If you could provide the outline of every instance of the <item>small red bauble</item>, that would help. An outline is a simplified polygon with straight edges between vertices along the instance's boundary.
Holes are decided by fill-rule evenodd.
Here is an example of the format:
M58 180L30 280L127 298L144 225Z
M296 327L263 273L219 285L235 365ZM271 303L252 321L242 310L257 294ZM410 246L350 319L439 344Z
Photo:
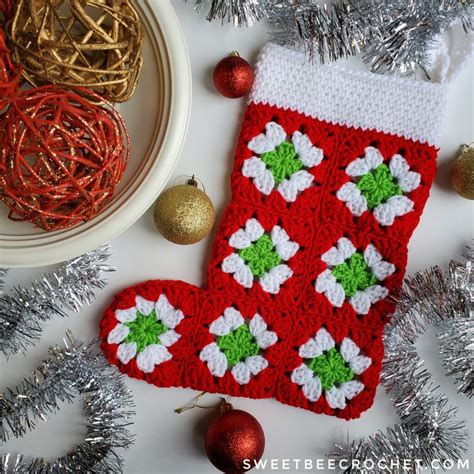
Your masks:
M205 444L206 453L209 459L215 467L224 472L230 474L235 474L244 472L254 467L254 463L261 459L265 445L265 438L263 430L257 419L247 412L240 410L234 410L229 403L224 403L221 408L221 414L211 422L206 433ZM248 463L243 462L248 459Z
M254 78L254 74L252 68L249 63L235 52L221 60L216 66L213 73L213 79L216 89L224 96L228 98L239 98L247 94L250 90L252 86Z
M129 158L129 139L123 120L117 111L110 105L96 105L74 92L50 85L22 92L12 99L9 108L1 117L0 156L0 198L10 209L9 218L13 220L28 221L47 231L63 229L91 219L101 211L111 199L124 172ZM102 100L100 96L82 87L77 91L97 101Z

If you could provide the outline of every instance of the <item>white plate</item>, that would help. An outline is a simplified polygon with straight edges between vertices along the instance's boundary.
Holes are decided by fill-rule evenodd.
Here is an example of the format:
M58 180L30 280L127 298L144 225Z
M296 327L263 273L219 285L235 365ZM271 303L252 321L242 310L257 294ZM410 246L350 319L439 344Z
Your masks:
M135 94L129 102L120 105L119 109L125 120L131 138L132 152L127 170L116 195L105 211L90 221L70 229L47 233L29 223L19 223L8 220L8 209L0 202L0 267L32 267L56 263L82 254L95 248L116 236L136 221L152 204L167 182L181 153L191 110L191 72L188 54L183 33L169 0L142 0L134 2L143 21L145 31L144 62L142 73Z

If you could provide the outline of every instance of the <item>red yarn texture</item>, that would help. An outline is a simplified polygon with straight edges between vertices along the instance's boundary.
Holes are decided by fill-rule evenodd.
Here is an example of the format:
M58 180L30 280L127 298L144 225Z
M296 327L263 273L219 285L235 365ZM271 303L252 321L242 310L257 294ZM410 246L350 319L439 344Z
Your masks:
M232 199L224 214L209 263L207 289L201 289L179 281L150 281L128 288L117 294L101 320L100 335L105 356L124 373L160 387L190 387L197 390L254 398L274 398L286 404L347 419L356 418L372 405L378 383L383 353L382 330L395 306L388 296L373 304L367 314L358 314L346 298L341 307L335 307L324 294L315 291L315 279L328 267L321 256L336 245L341 236L348 238L359 252L370 244L374 245L384 260L394 265L395 269L382 283L392 295L402 283L407 260L407 243L420 218L435 174L436 149L429 145L372 130L363 130L329 123L276 107L251 103L246 112L235 155L235 164L231 179ZM395 153L403 156L411 170L421 175L421 184L407 195L414 203L414 210L398 217L391 226L381 226L371 212L365 212L357 218L336 195L339 188L350 179L345 170L349 163L363 156L368 146L377 148L387 164ZM313 145L324 151L323 161L308 170L314 177L312 186L300 193L293 203L287 202L275 188L269 195L262 194L250 179L242 174L243 162L256 154L248 148L249 140L264 132L267 122L280 123L290 137L296 129L307 135ZM291 381L291 374L303 361L298 349L323 327L330 333L337 345L346 337L350 338L373 363L356 378L365 385L361 393L349 400L344 408L331 408L323 392L317 401L309 401L299 385ZM144 373L138 366L135 357L125 365L117 357L118 344L107 343L108 334L118 325L115 310L133 307L137 295L156 302L161 294L165 294L170 304L183 312L184 317L174 330L182 337L168 349L173 358L155 366L151 373ZM267 293L257 281L248 289L222 270L222 261L234 251L228 240L252 217L257 219L267 232L279 224L299 247L295 255L286 262L294 274L281 285L278 294ZM248 321L258 312L278 338L277 342L262 352L269 365L244 384L239 384L228 369L222 377L213 376L207 365L199 356L203 348L216 339L208 327L229 307L235 307Z
M128 134L121 116L110 104L100 105L93 104L77 93L57 86L49 85L21 92L10 101L10 106L0 119L0 126L3 131L0 141L1 152L0 159L0 198L10 209L9 218L13 220L28 221L45 230L50 231L67 228L91 219L103 209L113 196L128 163L130 148ZM101 100L95 93L78 87L79 93Z

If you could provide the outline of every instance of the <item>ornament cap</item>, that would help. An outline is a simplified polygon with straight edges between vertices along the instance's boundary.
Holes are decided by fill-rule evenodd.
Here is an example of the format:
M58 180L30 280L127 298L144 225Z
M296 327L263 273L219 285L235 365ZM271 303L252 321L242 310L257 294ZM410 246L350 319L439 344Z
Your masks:
M233 410L233 408L232 404L223 400L223 401L220 406L220 412L223 413L228 412L232 410Z

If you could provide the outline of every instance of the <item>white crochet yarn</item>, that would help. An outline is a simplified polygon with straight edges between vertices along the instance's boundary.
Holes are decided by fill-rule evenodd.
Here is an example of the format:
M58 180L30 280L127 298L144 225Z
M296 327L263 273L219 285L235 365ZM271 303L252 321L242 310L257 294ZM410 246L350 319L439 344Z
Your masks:
M251 288L256 279L266 293L277 294L280 290L281 285L294 274L289 266L283 263L276 266L267 271L263 276L256 278L243 258L239 255L238 251L244 249L249 247L264 235L264 229L256 218L251 218L245 223L245 228L237 230L229 239L229 245L237 251L231 254L224 259L221 266L222 270L226 273L232 274L234 279L241 285L246 288ZM270 237L276 252L283 262L288 262L297 252L300 246L291 240L285 230L278 225L273 227L270 233Z
M241 385L246 384L250 381L251 377L258 374L268 366L268 362L262 354L248 356L230 369L235 381ZM206 363L209 370L215 377L223 377L226 372L230 367L226 355L220 348L217 342L212 342L204 347L200 353L200 360ZM246 323L241 313L233 307L227 307L223 314L210 324L209 328L209 332L218 337L230 334ZM278 338L275 332L267 330L267 325L263 318L257 312L248 324L249 330L260 350L264 350L276 343Z
M260 155L273 151L284 142L291 142L298 159L301 161L306 168L311 168L321 163L324 155L322 150L314 146L307 135L296 130L288 141L287 133L282 126L274 122L268 122L265 127L266 132L259 135L251 139L247 145L250 150ZM287 202L294 202L299 194L310 187L314 179L313 175L307 171L303 169L296 172L276 185L274 177L271 171L259 156L254 156L244 161L242 169L242 174L246 177L250 178L259 191L266 195L270 194L276 186L277 190Z
M337 280L332 271L336 266L342 264L354 254L357 250L350 240L345 237L341 237L338 241L336 246L331 248L321 256L322 261L328 265L328 269L324 270L317 278L315 284L315 290L319 293L323 293L334 307L341 307L347 298L343 287ZM372 304L384 298L388 295L388 289L378 283L367 287L363 290L357 290L355 294L347 299L351 305L358 314L367 314ZM373 244L369 244L363 252L364 261L378 281L382 282L395 271L395 267L392 263L384 261L381 255Z
M162 293L156 302L147 300L140 296L135 296L135 305L125 310L115 310L115 317L119 322L108 335L107 342L110 344L118 344L117 353L117 358L124 364L129 363L132 359L136 357L138 367L145 373L151 373L154 369L154 367L172 358L171 353L166 349L177 342L181 336L174 330L184 317L182 311L173 307L169 302L166 296ZM155 310L156 320L164 325L169 329L158 337L159 344L150 344L137 354L137 346L136 342L124 342L127 337L130 333L130 329L126 324L135 321L140 313L145 316L149 315Z
M302 387L302 391L304 395L309 401L314 402L319 399L323 391L320 378L304 361L291 372L291 381L296 384ZM360 393L364 388L363 383L358 380L351 380L334 386L325 391L325 397L330 407L334 409L342 409L346 407L346 400L350 400ZM309 361L324 354L331 349L336 347L335 341L330 334L325 328L321 328L317 333L315 337L310 339L299 348L299 356ZM360 375L370 366L372 362L370 358L360 354L360 349L350 338L346 337L342 342L337 350L341 355L344 360L356 375Z
M385 201L376 206L373 210L374 216L379 223L384 226L392 225L396 217L405 215L413 209L414 205L413 201L405 195L419 187L421 180L421 174L411 171L407 162L400 154L395 154L391 159L388 166L395 183L400 187L404 194L390 197ZM379 150L373 147L366 147L364 158L357 158L348 165L345 171L353 180L346 183L337 191L336 195L338 199L344 202L353 215L360 216L368 210L368 205L367 200L356 184L358 180L365 175L377 169L384 161L383 157Z
M334 64L322 65L309 63L303 53L292 51L274 44L267 44L261 51L257 65L254 85L250 97L250 102L266 104L295 111L336 124L376 130L405 137L438 146L447 100L447 85L406 79L351 70Z

